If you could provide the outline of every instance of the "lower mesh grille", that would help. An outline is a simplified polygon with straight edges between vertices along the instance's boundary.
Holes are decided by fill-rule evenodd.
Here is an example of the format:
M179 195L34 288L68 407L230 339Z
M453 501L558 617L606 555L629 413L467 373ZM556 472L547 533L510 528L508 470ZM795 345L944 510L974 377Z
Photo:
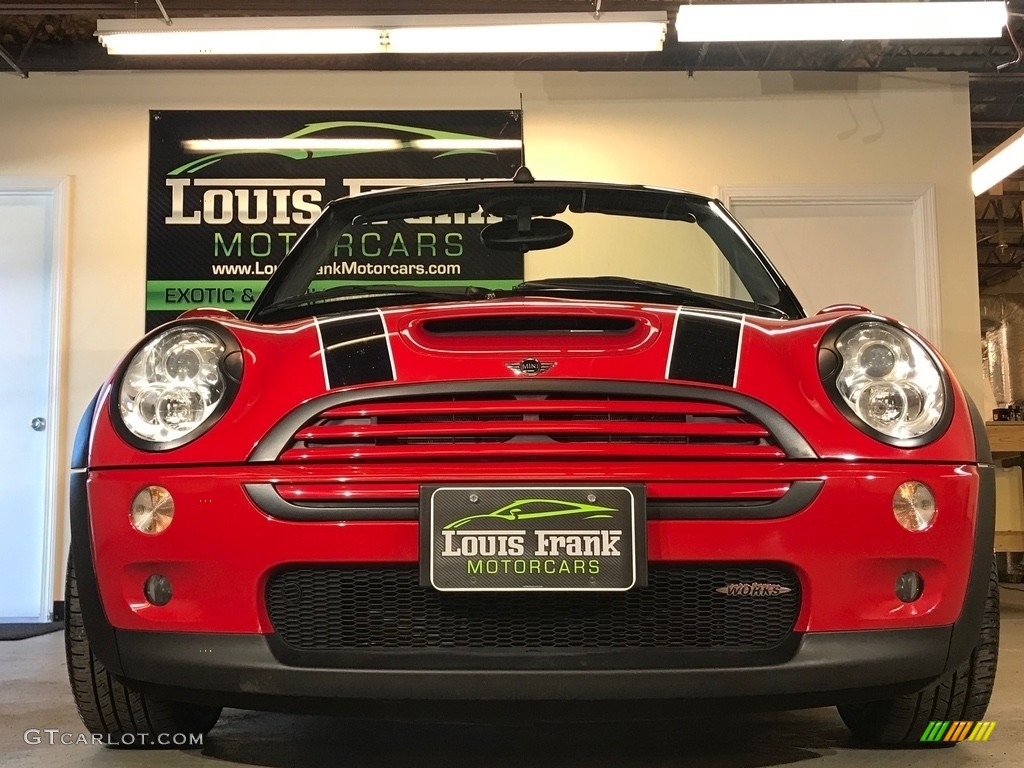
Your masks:
M800 608L800 584L792 571L780 565L722 565L650 566L648 586L625 593L444 593L420 586L416 567L308 567L283 569L269 579L266 595L268 611L279 639L297 651L348 651L364 649L488 649L510 651L521 649L642 649L740 651L765 651L778 647L790 637ZM748 585L777 585L783 589L757 587Z

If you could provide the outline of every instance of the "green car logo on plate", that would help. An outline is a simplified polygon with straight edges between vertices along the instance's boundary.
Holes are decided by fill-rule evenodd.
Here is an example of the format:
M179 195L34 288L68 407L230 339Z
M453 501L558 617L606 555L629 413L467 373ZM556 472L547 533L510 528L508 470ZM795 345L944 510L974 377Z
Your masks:
M549 499L520 499L489 513L467 516L454 521L443 527L446 530L459 528L475 520L501 520L511 522L534 519L573 516L578 516L584 519L611 518L616 509L585 503L580 503Z

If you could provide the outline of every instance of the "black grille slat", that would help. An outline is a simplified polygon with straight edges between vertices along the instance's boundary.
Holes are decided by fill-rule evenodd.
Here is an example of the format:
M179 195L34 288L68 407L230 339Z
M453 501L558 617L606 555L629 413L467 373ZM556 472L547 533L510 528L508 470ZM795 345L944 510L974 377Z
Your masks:
M790 637L801 604L799 582L790 568L774 565L681 565L668 567L651 564L648 587L620 593L442 593L419 585L416 567L299 567L280 570L269 579L266 596L268 611L277 634L288 646L301 651L347 651L367 649L635 649L734 651L765 651L778 647ZM783 585L791 591L776 595L723 595L714 590L725 585L752 582Z
M647 398L652 412L637 411L637 398L629 395L525 395L509 393L498 399L489 393L478 398L468 395L407 400L382 398L377 403L388 403L393 408L380 414L329 409L297 430L289 447L292 451L389 446L460 445L524 442L624 445L632 444L705 445L710 455L728 457L731 448L754 447L766 449L765 458L773 457L780 444L754 416L737 409L698 402L665 398ZM466 427L479 423L483 429L479 434L466 433ZM395 430L407 432L418 427L417 434L391 434ZM579 411L577 404L584 401L589 407ZM515 424L524 424L522 432L517 432ZM497 424L509 425L498 430Z
M362 388L332 392L306 402L280 420L256 446L248 458L249 462L314 462L393 459L393 453L365 444L349 446L362 452L355 458L345 446L329 445L318 439L317 430L350 416L427 415L427 422L456 413L493 414L500 412L529 415L528 421L539 421L539 410L579 411L684 413L712 429L716 423L704 418L708 416L739 417L743 423L761 427L764 438L752 446L747 439L724 435L722 443L685 445L665 444L674 458L741 460L817 459L815 450L782 414L759 401L732 390L692 386L686 384L520 377L512 381L449 381ZM602 460L648 460L650 451L632 451L605 447ZM488 462L501 457L501 447L484 443L487 450L475 453L471 444L460 456ZM661 440L622 447L641 448L658 447ZM588 460L593 452L584 451L580 457L560 454L560 458ZM530 401L546 401L551 406L527 405ZM433 459L426 452L410 458ZM514 448L517 437L505 443ZM457 458L449 452L442 460ZM581 443L588 450L594 445Z

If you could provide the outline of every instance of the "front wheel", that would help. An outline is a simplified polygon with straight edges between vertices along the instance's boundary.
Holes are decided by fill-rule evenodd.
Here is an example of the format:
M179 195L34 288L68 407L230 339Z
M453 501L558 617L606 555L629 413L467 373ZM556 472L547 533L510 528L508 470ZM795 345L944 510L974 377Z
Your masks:
M992 693L997 663L999 631L999 594L997 570L993 562L981 632L970 657L945 677L919 692L884 700L838 707L840 716L857 739L866 743L879 746L954 746L958 741L921 741L931 721L978 721L983 719Z
M71 690L82 722L92 734L102 737L104 743L113 746L144 748L165 747L201 747L203 736L212 729L220 715L219 708L170 701L134 690L112 675L92 652L82 618L73 556L69 556L65 592L65 644L67 668Z

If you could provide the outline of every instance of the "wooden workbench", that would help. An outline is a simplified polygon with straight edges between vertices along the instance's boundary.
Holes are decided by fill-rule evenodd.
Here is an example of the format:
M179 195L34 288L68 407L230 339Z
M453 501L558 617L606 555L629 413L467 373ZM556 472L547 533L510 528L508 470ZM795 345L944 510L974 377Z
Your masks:
M986 422L986 428L992 452L997 453L1003 453L1024 454L1024 421L1008 421L1004 422Z
M1017 421L1007 422L986 422L986 430L994 458L1006 458L1012 455L1024 455L1024 422ZM1024 552L1024 532L1019 525L1014 529L1008 531L1005 524L997 525L995 536L995 552ZM1000 516L997 511L997 522Z

